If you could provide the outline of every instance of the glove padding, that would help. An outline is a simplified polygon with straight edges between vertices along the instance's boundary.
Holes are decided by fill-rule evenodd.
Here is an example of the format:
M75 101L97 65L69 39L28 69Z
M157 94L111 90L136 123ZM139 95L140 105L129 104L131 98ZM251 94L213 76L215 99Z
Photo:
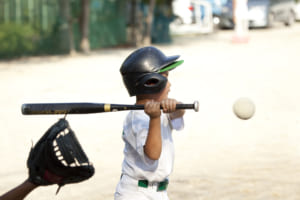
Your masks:
M40 139L36 145L32 147L27 161L27 166L29 170L29 181L36 185L45 185L58 184L59 186L57 193L62 185L73 183L77 183L86 180L93 176L94 172L94 167L89 161L74 133L71 129L67 120L61 119L53 125L47 131Z

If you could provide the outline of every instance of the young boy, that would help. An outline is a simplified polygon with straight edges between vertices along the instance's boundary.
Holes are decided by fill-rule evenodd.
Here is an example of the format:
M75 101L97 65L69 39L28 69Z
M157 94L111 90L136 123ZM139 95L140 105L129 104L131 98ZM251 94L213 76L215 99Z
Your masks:
M144 104L144 110L130 111L125 120L123 128L123 133L122 137L125 143L124 154L124 160L122 166L122 174L115 193L115 200L169 200L167 193L168 178L172 171L174 159L174 147L171 133L173 129L180 130L183 128L184 124L183 120L184 110L176 110L176 105L178 102L174 99L168 99L171 84L168 80L168 72L184 62L182 61L176 61L180 56L174 56L166 57L159 49L150 46L139 49L130 54L123 63L120 70L125 85L128 91L130 96L136 96L136 104Z

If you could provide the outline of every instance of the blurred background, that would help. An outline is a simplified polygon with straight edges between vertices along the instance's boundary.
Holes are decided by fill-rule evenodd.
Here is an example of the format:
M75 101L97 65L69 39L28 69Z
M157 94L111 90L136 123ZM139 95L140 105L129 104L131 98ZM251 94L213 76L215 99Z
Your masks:
M125 0L119 1L111 0L3 0L0 3L0 59L32 55L65 54L72 54L76 52L85 52L108 47L137 46L172 42L172 35L184 32L191 32L212 34L219 29L234 29L232 0ZM296 20L300 19L298 0L248 0L249 28L271 28L275 22L281 22L288 26L292 26Z
M236 33L233 12L233 3L229 0L75 0L0 0L0 156L3 162L0 166L0 195L27 179L26 161L32 142L36 143L43 133L62 116L25 116L20 113L22 103L51 102L71 102L134 103L135 99L129 97L123 85L119 70L124 59L137 48L147 45L157 46L167 55L180 55L185 62L170 74L171 89L170 96L188 104L198 99L200 103L200 112L187 111L185 117L186 128L181 132L174 132L175 154L175 163L173 172L170 178L169 195L172 200L186 199L193 200L295 200L300 199L300 118L300 95L299 91L300 63L299 57L300 41L299 1L289 0L248 0L247 8L248 30L248 40L235 43L232 39ZM42 187L32 192L27 198L35 200L62 199L101 199L106 200L113 199L113 194L120 177L123 156L122 125L127 112L81 115L68 115L67 119L96 169L95 175L86 182L64 186L56 196L56 186ZM232 113L232 105L239 97L249 97L257 108L253 118L245 121L239 119Z

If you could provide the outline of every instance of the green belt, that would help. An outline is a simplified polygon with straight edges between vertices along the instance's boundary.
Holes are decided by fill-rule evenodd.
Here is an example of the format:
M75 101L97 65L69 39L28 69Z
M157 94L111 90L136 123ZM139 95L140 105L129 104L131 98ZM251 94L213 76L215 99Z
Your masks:
M157 191L162 191L166 190L169 183L168 179L165 180L161 182L158 182ZM149 184L149 181L147 180L139 180L138 182L138 186L141 187L148 188Z

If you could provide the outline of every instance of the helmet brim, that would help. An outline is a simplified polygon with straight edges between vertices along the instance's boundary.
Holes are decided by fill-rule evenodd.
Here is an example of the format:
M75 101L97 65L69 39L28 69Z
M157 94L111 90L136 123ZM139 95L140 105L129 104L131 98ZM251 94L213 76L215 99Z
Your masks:
M172 63L171 64L166 66L163 68L159 70L159 74L160 73L164 72L169 71L177 67L183 63L185 61L183 60L179 60L181 61L176 61Z

